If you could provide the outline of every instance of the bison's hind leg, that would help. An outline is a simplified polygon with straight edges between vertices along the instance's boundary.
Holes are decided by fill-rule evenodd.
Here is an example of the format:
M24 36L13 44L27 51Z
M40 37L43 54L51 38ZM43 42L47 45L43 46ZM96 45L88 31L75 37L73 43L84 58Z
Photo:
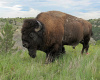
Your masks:
M82 45L83 43L83 47L81 52L83 55L84 50L85 50L87 54L89 47L89 43L90 37L88 36L87 35L81 43Z

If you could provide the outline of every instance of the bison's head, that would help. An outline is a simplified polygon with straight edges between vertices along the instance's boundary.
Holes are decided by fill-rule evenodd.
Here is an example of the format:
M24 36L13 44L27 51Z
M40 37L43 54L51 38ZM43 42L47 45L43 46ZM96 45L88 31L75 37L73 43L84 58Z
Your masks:
M37 20L33 19L26 19L23 24L22 29L22 43L24 47L28 49L29 53L30 56L34 58L36 57L36 51L39 45L42 43L43 39L43 26L41 22Z

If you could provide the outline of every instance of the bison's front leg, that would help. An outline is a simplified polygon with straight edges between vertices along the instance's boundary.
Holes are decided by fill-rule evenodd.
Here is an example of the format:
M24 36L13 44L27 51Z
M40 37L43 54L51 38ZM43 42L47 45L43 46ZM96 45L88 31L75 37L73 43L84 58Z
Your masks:
M62 46L56 45L55 45L51 48L53 49L49 49L51 50L47 53L46 54L46 63L50 63L54 61L56 57L57 59L62 53ZM63 46L63 50L64 52L64 48Z
M54 53L49 53L47 54L46 55L46 64L53 62L55 60L55 56Z

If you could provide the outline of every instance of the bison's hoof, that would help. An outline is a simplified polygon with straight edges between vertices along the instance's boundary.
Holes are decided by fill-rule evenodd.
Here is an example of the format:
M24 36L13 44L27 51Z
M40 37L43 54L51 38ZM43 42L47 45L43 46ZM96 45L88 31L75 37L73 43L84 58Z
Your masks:
M46 64L48 64L54 61L54 58L51 58L47 57L45 63Z

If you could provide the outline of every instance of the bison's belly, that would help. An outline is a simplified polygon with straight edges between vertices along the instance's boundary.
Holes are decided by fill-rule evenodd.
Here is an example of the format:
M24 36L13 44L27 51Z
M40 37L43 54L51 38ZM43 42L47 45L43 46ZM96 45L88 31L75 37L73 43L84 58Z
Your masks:
M67 41L68 40L63 40L62 43L64 45L68 45L75 46L79 44L79 41L74 40L76 41L73 40Z
M72 45L73 46L78 45L83 38L83 31L79 28L75 28L71 29L65 30L63 38L63 45Z
M72 37L68 36L64 36L62 43L64 45L68 45L75 46L79 44L81 40L80 38L73 36Z

